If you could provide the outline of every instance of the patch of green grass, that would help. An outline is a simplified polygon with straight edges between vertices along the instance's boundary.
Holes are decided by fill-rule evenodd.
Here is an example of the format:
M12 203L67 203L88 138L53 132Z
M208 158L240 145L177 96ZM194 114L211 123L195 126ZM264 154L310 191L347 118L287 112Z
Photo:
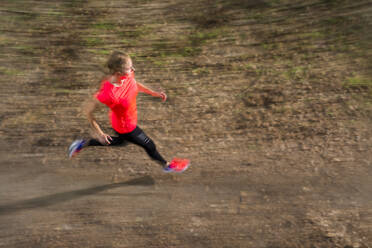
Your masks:
M119 36L123 38L132 38L137 39L141 38L145 36L152 35L154 27L150 25L142 25L133 28L128 31L125 31L119 32Z
M224 35L223 28L215 28L207 30L199 30L192 33L188 35L181 35L171 40L166 39L162 40L157 39L157 42L152 43L152 48L154 55L161 58L172 57L177 58L187 57L191 57L199 55L203 51L202 47L206 45L209 42L215 40ZM148 29L152 30L151 27L142 27L147 30L142 31L142 29L137 29L137 31L131 34L137 34L139 35L143 32L148 32ZM129 44L130 40L127 39L132 35L128 32L122 33L122 37L126 35L125 42ZM148 36L145 37L148 38Z
M222 29L218 28L216 28L211 30L205 31L200 31L192 34L189 38L192 45L197 45L199 46L204 44L208 41L214 39L215 39L221 36L223 32Z
M332 16L334 17L330 17L322 21L323 24L326 25L340 25L348 22L348 17L342 16Z
M348 78L346 82L342 85L346 88L367 88L372 89L372 80L370 79L364 78L359 76L355 76L355 77Z
M12 68L0 67L0 74L1 74L9 76L17 76L24 75L24 72L20 70Z
M130 54L129 52L129 56L133 59L132 60L138 59L137 58L141 57L141 54L132 52Z
M290 79L297 79L302 77L306 71L306 68L303 66L296 66L298 67L293 67L290 69L284 72L284 74L285 78Z
M137 41L133 39L129 39L123 38L122 40L121 38L121 43L126 46L135 46L137 43Z
M241 72L239 71L244 71L244 66L243 65L239 63L240 64L232 64L231 66L231 70L234 71Z
M87 37L83 40L85 40L85 44L88 46L96 46L101 45L103 44L103 40L98 37Z
M208 68L202 67L203 68L199 68L192 70L192 73L195 75L206 75L210 74L210 70Z
M323 32L315 31L309 31L311 32L304 33L299 35L300 38L307 38L316 39L320 39L325 37L325 34Z
M189 46L191 47L185 47L181 49L178 50L178 54L179 54L184 57L193 56L195 56L201 53L202 49L199 47L193 47Z
M24 45L18 45L20 46L15 46L14 48L19 51L25 53L32 53L34 52L34 48L32 46Z
M367 91L368 96L370 99L365 102L370 102L370 100L372 96L372 80L369 78L358 76L353 76L355 77L348 78L346 82L344 82L343 87L347 89L355 89L360 90Z
M273 50L277 48L278 46L278 44L276 43L262 43L262 45L261 45L263 49L268 50Z
M55 17L62 17L65 13L58 11L48 10L46 14L50 17L52 18Z
M8 46L13 43L12 42L12 41L6 37L4 37L0 36L0 45Z
M148 62L149 61L154 65L158 67L166 67L169 63L166 59L157 57L147 57Z
M37 13L26 12L22 12L24 13L17 15L13 17L16 21L22 22L29 21L33 21L39 17L41 15Z
M184 46L180 45L178 46L180 47L172 48L164 48L162 49L157 46L154 46L154 50L158 57L162 58L173 57L190 57L199 55L201 53L202 49L201 47L196 47L185 45Z
M103 22L101 23L97 23L92 25L92 28L102 30L113 30L115 28L115 24L107 22Z
M160 67L164 67L169 64L167 63L169 62L162 60L155 60L157 61L153 61L153 64Z
M207 44L210 41L217 39L222 36L224 32L222 28L216 28L206 31L200 31L193 33L188 37L181 37L181 42L183 42L186 44L181 48L177 49L177 54L183 57L194 56L198 55L200 54L202 50L202 46Z
M250 18L256 20L258 22L265 20L266 16L266 14L265 16L262 12L254 11L256 12L251 13L253 12L249 13L248 18Z
M252 63L246 63L248 64L244 64L244 69L247 70L256 70L257 69L257 65Z
M194 32L189 35L180 36L175 39L171 41L169 40L161 40L152 44L152 49L157 56L162 58L171 57L190 57L199 55L202 51L202 47L208 43L209 41L214 40L222 36L223 34L222 28L216 28L206 31L200 31Z
M104 49L88 49L88 51L94 53L94 54L103 55L107 55L111 54L112 51Z

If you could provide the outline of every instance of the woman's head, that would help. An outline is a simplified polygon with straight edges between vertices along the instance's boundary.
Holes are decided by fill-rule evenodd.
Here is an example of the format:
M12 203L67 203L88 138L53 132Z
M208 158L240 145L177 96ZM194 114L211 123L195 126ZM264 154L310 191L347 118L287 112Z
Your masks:
M133 68L132 61L129 55L126 54L118 51L114 51L116 52L113 52L107 62L107 66L110 71L111 74L115 74L119 73L122 74L129 73Z

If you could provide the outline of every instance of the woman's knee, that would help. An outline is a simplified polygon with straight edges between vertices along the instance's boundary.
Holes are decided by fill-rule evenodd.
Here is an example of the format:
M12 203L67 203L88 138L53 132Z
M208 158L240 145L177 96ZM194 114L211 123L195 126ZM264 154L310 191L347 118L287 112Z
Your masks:
M148 139L145 143L145 147L146 147L145 149L152 153L156 151L156 146L154 142L149 137Z

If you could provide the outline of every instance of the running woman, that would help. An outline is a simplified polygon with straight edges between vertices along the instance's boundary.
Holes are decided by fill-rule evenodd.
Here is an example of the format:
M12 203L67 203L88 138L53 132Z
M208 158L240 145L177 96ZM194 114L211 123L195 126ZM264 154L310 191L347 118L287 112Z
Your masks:
M164 103L168 96L163 92L157 92L152 90L135 80L134 69L130 56L121 52L114 52L110 57L107 63L110 74L101 83L101 87L97 93L92 98L85 108L86 115L94 134L94 138L86 140L76 140L69 146L69 157L71 158L84 148L91 146L118 146L125 142L129 142L140 146L145 149L148 155L162 166L165 172L181 172L187 169L189 165L189 160L185 159L174 158L171 162L167 162L158 152L154 143L144 132L142 129L137 126L137 111L136 98L139 91L155 97L159 97ZM111 136L102 131L93 114L97 107L103 104L110 108L111 124L118 136Z

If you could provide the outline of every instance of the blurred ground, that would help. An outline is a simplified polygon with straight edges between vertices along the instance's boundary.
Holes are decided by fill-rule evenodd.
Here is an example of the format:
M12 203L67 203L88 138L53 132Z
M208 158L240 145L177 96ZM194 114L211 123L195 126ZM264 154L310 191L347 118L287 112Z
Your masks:
M142 0L122 1L18 1L2 0L0 8L0 95L0 247L289 247L372 247L372 154L371 12L371 1L325 0L291 1L287 0L217 1ZM193 163L190 169L181 175L164 174L136 145L117 148L92 148L84 151L74 160L67 160L67 148L75 138L89 137L88 124L81 113L82 104L99 86L99 80L104 74L104 63L113 49L129 52L135 64L137 80L155 89L164 88L170 99L165 103L140 94L138 102L139 124L156 143L160 152L169 160L172 156L189 157ZM110 128L105 110L98 114L99 121L106 130Z

